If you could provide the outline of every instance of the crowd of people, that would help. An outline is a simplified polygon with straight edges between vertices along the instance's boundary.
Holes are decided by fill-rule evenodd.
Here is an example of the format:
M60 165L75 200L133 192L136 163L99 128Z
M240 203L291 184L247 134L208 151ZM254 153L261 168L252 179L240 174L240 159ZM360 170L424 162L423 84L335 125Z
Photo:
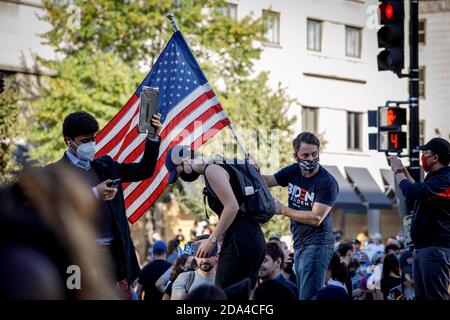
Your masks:
M279 237L273 236L266 240L266 254L259 268L256 284L252 287L250 278L246 278L236 283L224 288L216 284L215 280L217 267L217 251L207 258L195 257L195 241L186 243L185 248L178 247L176 260L169 264L169 247L161 240L156 241L151 250L150 261L143 267L137 290L139 299L148 300L218 300L273 300L278 301L297 300L299 293L296 277L293 267L293 253ZM388 237L384 242L380 234L368 235L367 228L353 240L344 239L340 230L334 232L335 239L333 255L326 272L324 285L310 300L414 300L414 282L412 272L413 257L411 249L405 248L402 235ZM177 237L168 243L178 243ZM197 240L205 239L208 235L202 235Z
M44 168L26 168L14 184L0 188L0 296L17 299L139 299L148 300L225 299L233 301L249 300L410 300L415 299L449 300L450 270L450 142L437 137L422 146L422 166L427 174L424 182L415 182L396 156L388 158L402 194L415 203L410 232L415 251L404 247L403 238L399 236L383 239L380 234L370 234L366 230L353 239L345 239L342 232L333 232L332 209L339 193L339 187L334 177L319 163L320 140L311 132L301 132L292 142L294 163L272 174L260 175L257 160L247 154L244 168L230 165L224 159L203 157L187 146L178 145L168 150L164 164L168 172L168 184L175 183L178 178L190 183L203 175L205 185L204 193L210 208L219 216L216 226L198 225L200 233L192 242L179 235L167 244L161 240L153 243L149 263L142 268L138 260L126 216L123 184L151 178L157 164L162 126L159 113L151 118L156 133L147 135L143 156L136 163L119 163L107 155L96 157L95 136L99 128L96 118L85 112L75 112L65 117L62 128L62 137L67 148L59 161ZM292 249L277 237L265 238L260 226L275 214L288 218L291 223ZM276 186L288 188L288 199L277 200L268 189Z

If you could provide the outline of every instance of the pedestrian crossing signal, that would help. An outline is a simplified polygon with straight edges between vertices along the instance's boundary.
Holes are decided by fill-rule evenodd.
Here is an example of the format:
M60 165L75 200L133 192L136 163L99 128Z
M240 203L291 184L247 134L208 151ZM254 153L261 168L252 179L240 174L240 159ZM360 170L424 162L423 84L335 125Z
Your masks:
M383 107L379 107L377 111L369 111L368 115L369 127L377 127L378 131L377 133L369 133L369 150L376 150L382 152L392 152L401 153L403 149L407 147L407 133L402 131L402 126L407 124L406 109L398 107L389 107L385 106Z

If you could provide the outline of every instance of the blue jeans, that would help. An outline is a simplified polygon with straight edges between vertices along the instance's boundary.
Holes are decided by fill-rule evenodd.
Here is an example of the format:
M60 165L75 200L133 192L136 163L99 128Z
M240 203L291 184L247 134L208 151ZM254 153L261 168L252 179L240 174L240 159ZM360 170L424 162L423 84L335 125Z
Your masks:
M415 295L416 300L450 300L448 289L450 282L450 248L437 247L433 246L420 249L415 249L414 253L413 268L413 272Z
M318 290L324 287L326 272L332 257L334 249L333 244L327 245L318 245L314 244L312 245L307 245L303 246L298 249L295 249L294 256L294 270L297 280L297 286L299 290L299 300L311 300L316 294Z

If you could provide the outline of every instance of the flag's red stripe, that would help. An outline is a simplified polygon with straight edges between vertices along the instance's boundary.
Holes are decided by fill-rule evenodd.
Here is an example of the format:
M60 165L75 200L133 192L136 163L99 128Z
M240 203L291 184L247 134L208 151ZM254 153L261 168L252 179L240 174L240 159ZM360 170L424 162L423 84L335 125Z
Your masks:
M127 207L139 196L142 191L140 186L145 185L144 188L146 188L154 179L164 164L165 159L165 155L168 150L175 145L179 144L184 138L184 134L188 132L191 133L195 130L196 121L201 121L202 123L213 115L217 113L216 109L221 107L220 103L208 109L202 114L197 118L190 123L184 130L171 141L166 149L162 154L162 156L158 158L156 166L155 171L152 177L143 181L139 183L139 186L134 189L125 199L125 204Z
M124 106L113 118L98 134L96 137L96 142L99 143L116 125L129 109L136 101L139 97L136 93L132 95L128 101Z
M99 157L107 154L112 151L123 138L127 133L130 127L133 120L137 115L139 111L138 107L135 112L128 122L124 125L120 131L109 141L97 152L96 156ZM123 142L121 148L114 158L116 158L118 154L119 156L125 145Z
M161 139L164 139L173 128L184 118L198 107L208 100L213 98L215 96L214 92L211 90L207 92L202 94L197 98L189 105L184 109L179 112L167 125L161 133Z
M166 175L158 187L152 192L151 196L147 199L130 215L129 220L132 224L138 220L159 197L167 185L168 175L167 173ZM226 126L230 124L228 117L218 122L199 137L191 146L201 146L205 142L205 138L209 135L208 139L214 135L210 136L209 137L210 131L214 131L211 133L215 134ZM203 141L199 144L195 144L197 140ZM148 179L151 181L153 179ZM146 190L144 188L142 191Z
M130 223L134 224L153 204L160 196L166 188L169 175L167 173L166 175L160 184L156 189L151 195L151 196L142 203L140 207L133 212L128 219Z

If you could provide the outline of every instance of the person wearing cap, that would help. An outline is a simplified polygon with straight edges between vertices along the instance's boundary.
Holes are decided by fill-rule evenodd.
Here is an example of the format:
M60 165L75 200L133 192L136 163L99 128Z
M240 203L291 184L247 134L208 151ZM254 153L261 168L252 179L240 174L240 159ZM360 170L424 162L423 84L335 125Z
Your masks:
M414 255L413 271L415 294L417 300L450 300L448 289L450 284L450 170L448 166L450 159L450 144L447 140L440 138L433 138L426 144L418 147L423 153L421 157L422 167L427 174L423 182L414 181L398 157L390 156L390 164L400 188L406 198L415 201L413 216L411 222L411 238L415 248Z
M187 182L192 182L202 175L213 193L208 192L208 202L210 207L219 217L218 223L207 239L201 240L201 244L196 255L199 258L205 258L221 238L223 238L218 264L216 278L216 284L223 289L248 277L251 279L252 289L255 285L260 266L265 256L266 250L266 242L259 223L251 219L240 210L240 205L243 201L239 183L233 173L227 171L228 167L220 161L210 160L196 155L194 151L187 146L177 145L168 151L165 162L169 175L168 184L174 183L178 177Z
M157 300L161 300L163 295L155 285L160 276L166 272L172 265L166 261L167 253L167 246L165 242L161 240L157 240L153 245L152 250L153 260L142 269L141 274L138 281L137 293L141 298L142 292L144 295L143 300L150 300L154 301Z

